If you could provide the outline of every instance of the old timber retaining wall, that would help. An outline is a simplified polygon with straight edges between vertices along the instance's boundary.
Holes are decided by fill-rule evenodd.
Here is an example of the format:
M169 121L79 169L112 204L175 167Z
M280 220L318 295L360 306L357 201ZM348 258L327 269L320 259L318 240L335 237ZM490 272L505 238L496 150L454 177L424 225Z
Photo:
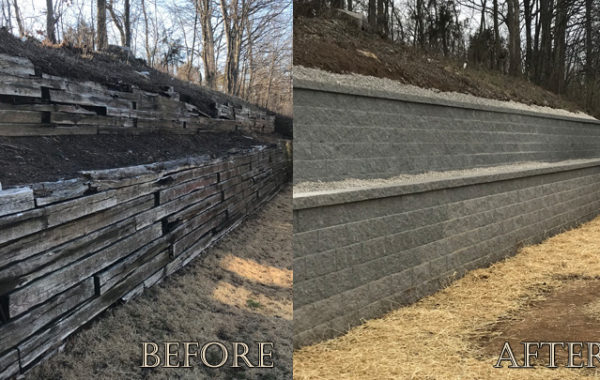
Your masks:
M345 88L328 84L294 80L295 132L294 181L382 177L435 170L468 169L461 173L443 176L421 176L419 180L354 189L294 193L294 344L298 347L341 334L364 319L377 317L394 308L414 301L433 292L469 270L484 266L516 252L518 247L535 242L598 215L600 208L600 122L448 102ZM492 166L530 160L545 161L544 165L500 167L496 171ZM473 170L478 166L490 166L485 170Z
M38 183L29 187L0 191L0 318L0 379L25 371L60 346L65 338L115 302L132 297L187 264L269 199L289 177L289 161L282 147L259 146L221 159L198 157L126 168L81 172L80 178L54 183Z
M84 82L48 75L39 71L28 59L0 54L0 136L26 136L104 134L133 134L156 133L198 134L203 132L244 130L262 133L273 133L275 115L263 109L231 99L204 104L203 110L191 104L170 86L160 93L148 92L130 85L129 91L118 91L94 82Z

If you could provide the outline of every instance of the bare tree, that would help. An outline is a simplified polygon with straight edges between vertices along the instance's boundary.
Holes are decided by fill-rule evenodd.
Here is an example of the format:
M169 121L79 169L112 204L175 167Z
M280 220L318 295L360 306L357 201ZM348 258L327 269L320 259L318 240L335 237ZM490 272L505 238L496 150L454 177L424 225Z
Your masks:
M522 74L521 51L520 26L519 16L520 8L518 0L507 0L508 4L508 11L507 24L509 31L509 50L510 60L509 73L513 76L519 76Z
M144 40L144 45L146 54L147 62L148 64L152 65L152 60L153 56L152 51L150 47L149 40L149 35L150 31L149 30L148 15L145 0L141 0L142 12L144 20L145 31Z
M197 11L199 15L202 32L202 42L203 46L202 51L202 58L204 66L204 81L209 88L216 89L217 68L215 56L215 45L214 32L212 23L213 11L212 0L196 0Z
M550 86L553 91L559 94L564 91L565 78L566 50L566 33L569 15L568 0L557 0L556 17L554 35L554 53Z
M55 24L54 12L53 5L53 0L46 0L46 33L48 41L52 43L56 43Z
M109 0L106 4L106 9L108 10L112 20L116 27L119 32L121 40L121 44L126 47L126 34L124 24L120 15L118 15L114 8L114 0Z
M372 30L376 30L377 20L376 4L376 0L368 0L368 22L371 29Z
M524 12L525 29L526 43L526 47L525 51L526 55L525 62L526 62L525 67L526 76L529 77L531 70L533 54L532 47L532 31L531 27L532 21L532 5L531 0L523 0Z
M224 33L227 45L227 53L225 65L224 87L228 93L237 95L239 89L238 85L240 62L240 58L244 33L245 29L245 25L248 21L251 0L220 0L223 23Z
M125 45L127 48L131 48L131 19L130 0L125 0L124 9L124 17L125 39Z
M97 38L96 42L98 50L102 50L108 48L108 43L106 21L106 11L107 9L106 4L106 0L97 0Z
M494 54L495 66L498 71L500 68L500 61L499 57L500 57L501 44L500 40L499 23L499 15L498 0L493 0L493 17L494 39Z
M17 23L19 31L19 36L22 37L26 35L26 32L24 27L23 20L21 14L20 9L18 5L17 0L13 0L13 6L15 10L15 16Z

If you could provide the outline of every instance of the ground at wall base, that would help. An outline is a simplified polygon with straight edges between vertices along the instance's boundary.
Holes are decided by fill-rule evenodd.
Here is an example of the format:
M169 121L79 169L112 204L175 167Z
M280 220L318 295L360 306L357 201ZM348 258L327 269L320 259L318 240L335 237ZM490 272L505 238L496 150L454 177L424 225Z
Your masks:
M598 341L598 321L597 306L600 299L597 295L600 262L597 255L600 250L600 217L579 227L553 237L540 244L525 247L515 256L486 268L474 270L444 289L409 306L403 307L389 313L383 318L370 320L341 337L302 348L294 353L294 379L391 379L404 378L427 379L542 379L556 378L567 379L594 378L599 375L598 369L493 369L502 347L499 343L508 340L512 343L524 341L585 339L591 341ZM519 363L523 364L522 351L517 348L514 353ZM564 353L558 352L558 364L564 367ZM583 313L575 321L572 317L572 313ZM539 357L548 359L542 350Z

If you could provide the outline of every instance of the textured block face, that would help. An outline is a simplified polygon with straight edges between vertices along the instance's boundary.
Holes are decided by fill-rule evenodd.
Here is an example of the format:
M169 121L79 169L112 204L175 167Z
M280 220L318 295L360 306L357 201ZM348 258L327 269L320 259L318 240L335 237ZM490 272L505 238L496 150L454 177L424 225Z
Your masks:
M600 201L600 122L529 112L411 97L300 80L295 82L294 95L295 130L294 183L318 181L325 182L349 179L378 179L410 174L493 167L530 162L547 162L546 169L527 169L521 165L488 176L463 172L454 179L426 178L419 182L319 194L300 194L294 198L294 250L296 269L294 307L300 319L294 329L296 347L306 345L341 333L364 318L378 317L394 305L409 303L438 289L451 279L512 254L522 245L534 243L597 215ZM580 166L569 160L590 160Z
M294 182L317 181L335 181L350 178L370 179L435 171L458 170L534 161L552 162L571 159L582 159L600 157L600 123L563 118L554 118L541 115L505 112L482 107L475 109L421 102L325 91L296 86L294 90L295 137L294 168Z
M385 194L375 187L367 198L359 191L349 191L335 196L315 195L297 204L294 211L295 230L294 241L295 268L294 289L295 327L295 346L301 346L340 334L363 319L381 316L393 306L410 303L438 289L467 271L486 265L514 253L520 246L538 242L564 229L590 219L600 211L600 164L584 167L550 168L543 174L514 173L497 179L484 178L470 183L447 181L432 190L426 184L412 186L410 191L400 187Z

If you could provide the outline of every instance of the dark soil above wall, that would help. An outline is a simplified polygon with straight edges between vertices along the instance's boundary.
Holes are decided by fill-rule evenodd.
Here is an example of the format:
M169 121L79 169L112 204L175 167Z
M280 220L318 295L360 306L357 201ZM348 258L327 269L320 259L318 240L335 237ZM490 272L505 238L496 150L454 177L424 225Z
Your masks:
M42 137L0 137L0 182L3 188L26 184L70 178L74 177L78 171L114 168L171 160L193 155L211 154L215 157L225 155L231 148L245 148L262 143L257 140L237 133L208 133L200 135L141 135L137 136L107 135L56 136Z

